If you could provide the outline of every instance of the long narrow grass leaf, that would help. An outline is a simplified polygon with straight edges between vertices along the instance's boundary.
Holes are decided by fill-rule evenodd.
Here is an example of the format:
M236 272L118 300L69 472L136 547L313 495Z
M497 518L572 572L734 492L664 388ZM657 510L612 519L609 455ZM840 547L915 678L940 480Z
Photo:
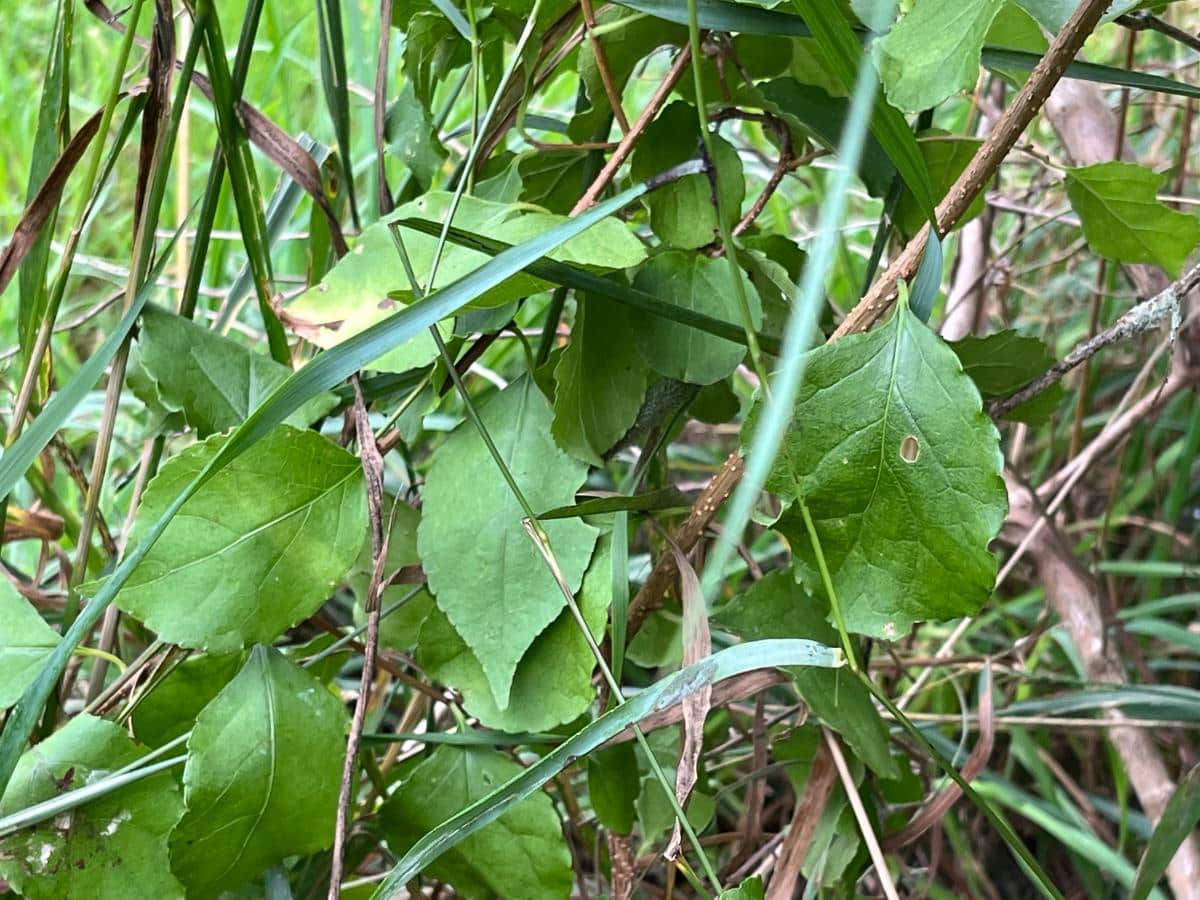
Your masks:
M426 834L408 851L374 893L375 900L393 897L415 876L440 855L502 815L513 806L532 794L575 760L586 755L653 713L675 705L699 690L728 678L754 670L784 666L802 666L832 668L840 666L843 658L838 650L806 640L783 639L749 642L723 650L658 682L592 722L521 773Z
M526 273L554 284L571 288L582 294L609 299L662 318L695 328L706 333L745 345L746 337L743 329L736 324L664 301L653 295L633 288L613 278L599 276L577 266L542 257L525 268ZM452 243L494 256L509 248L507 243L452 226L447 232L447 240ZM398 225L427 234L440 235L443 227L438 223L414 218L399 220ZM760 347L776 356L780 350L779 339L756 332Z

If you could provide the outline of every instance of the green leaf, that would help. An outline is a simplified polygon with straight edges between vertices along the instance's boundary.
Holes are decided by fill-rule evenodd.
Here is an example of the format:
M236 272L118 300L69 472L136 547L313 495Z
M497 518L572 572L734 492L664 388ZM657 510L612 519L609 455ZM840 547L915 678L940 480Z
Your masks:
M385 118L385 136L390 154L407 166L418 184L428 186L439 172L446 158L446 152L439 141L427 109L418 101L411 82L406 82L397 99L388 106Z
M976 139L949 136L944 133L926 132L917 141L926 165L935 199L940 201L972 159L982 142ZM911 192L905 190L897 205L895 215L896 225L903 234L910 237L916 233L926 221ZM972 202L964 215L956 224L956 228L978 215L984 207L984 198L981 192Z
M267 356L255 352L192 321L153 306L147 306L143 313L138 343L140 365L149 380L131 379L130 385L139 398L148 404L159 403L172 411L182 411L186 423L203 437L235 427L281 383L291 374L291 370ZM286 421L299 427L305 427L328 412L337 403L334 395L326 393L317 396L290 415Z
M1084 235L1091 249L1102 256L1122 263L1148 263L1160 266L1172 277L1178 276L1188 256L1200 240L1200 223L1195 216L1173 210L1157 200L1156 193L1167 178L1137 164L1114 161L1067 170L1066 180L1068 196L1072 206L1081 219Z
M397 4L392 22L402 27L405 36L404 55L404 70L408 82L412 84L419 102L427 106L431 102L436 85L453 69L470 62L468 41L455 26L454 20L437 11L421 11L402 22L397 20L406 12L406 4Z
M588 171L587 162L589 151L567 149L563 150L535 150L521 155L515 167L521 181L520 190L521 199L560 214L568 214L579 198L584 179Z
M570 341L554 369L555 388L552 433L559 446L576 458L597 466L603 465L603 456L629 429L636 419L650 380L650 373L634 345L635 339L628 309L613 305L602 306L585 298L578 307Z
M705 173L698 173L678 180L647 197L652 231L667 245L683 249L694 249L711 243L719 237L718 224L711 179ZM632 178L639 180L694 157L700 134L695 107L678 100L663 110L647 129L631 158L630 169ZM714 163L721 192L721 203L731 226L737 221L745 194L745 185L740 158L734 147L722 138L713 135Z
M354 456L317 434L279 425L251 450L214 477L189 500L117 595L118 606L156 631L164 641L220 653L257 642L267 642L316 611L357 558L366 534L366 501L360 464ZM218 452L227 439L219 436L189 448L167 462L147 490L132 535L134 543Z
M632 831L636 817L636 803L640 789L640 778L636 752L632 742L624 742L598 750L587 757L587 775L589 799L597 820L610 831L618 835L627 835Z
M7 580L0 580L0 711L15 704L24 690L33 680L42 664L59 642L60 637L42 618L30 603L22 597Z
M884 327L814 349L796 404L794 422L766 485L786 502L805 498L849 630L895 640L915 621L974 614L990 594L997 563L987 547L1006 517L1008 496L1000 475L1003 461L996 428L982 411L980 396L951 350L902 304ZM812 576L817 558L799 514L792 510L778 525L790 542L800 575ZM753 422L743 427L743 436L753 435Z
M384 505L384 516L391 521L383 577L388 577L403 567L419 566L421 561L417 548L417 531L420 520L420 512L401 500L389 497ZM403 651L416 645L423 621L433 608L433 599L427 591L422 590L380 621L379 639L382 646ZM354 618L358 625L365 621L365 605L372 575L373 565L370 542L365 542L361 553L347 580L355 599ZM381 596L381 610L386 610L409 595L414 585L407 583L397 583L385 587Z
M636 346L648 366L660 375L695 384L711 384L731 374L743 359L746 350L740 345L636 309L631 316ZM678 307L729 321L738 320L737 300L729 286L729 269L724 260L710 258L702 254L669 251L655 256L638 270L633 286L635 290L652 295ZM755 328L762 322L761 304L757 293L743 272L739 271L750 306Z
M1044 342L1036 338L1022 335L1013 330L1004 330L985 337L970 336L949 344L984 398L991 399L1006 397L1043 374L1054 364L1055 360ZM1006 418L1039 425L1056 409L1063 395L1062 385L1056 383L1045 391L1008 413Z
M501 476L483 440L472 424L464 421L438 450L426 479L418 544L428 581L437 603L482 665L498 709L508 708L510 689L517 665L539 634L556 618L565 605L561 591L522 526L523 510ZM528 376L492 397L479 413L508 468L533 508L548 508L572 502L585 477L587 468L561 451L551 438L551 408ZM578 588L596 539L596 530L576 520L561 520L544 526L571 590Z
M27 900L57 900L80 897L96 900L126 900L136 884L136 895L157 898L183 898L183 888L171 872L167 838L184 810L174 776L162 771L32 827L20 831L0 841L0 875ZM88 715L77 715L60 730L22 755L0 806L0 817L54 798L65 791L84 786L139 759L146 752L116 724Z
M636 290L614 275L604 277L595 275L583 269L543 257L528 263L525 268L528 273L558 285L570 287L589 296L611 300L653 316L666 319L745 346L746 338L743 328L731 321L715 318L661 299L645 292ZM448 232L448 241L480 250L490 255L496 255L508 249L508 245L453 227ZM760 345L766 352L778 354L780 339L760 332L757 336ZM413 222L413 227L433 233L436 228L429 223Z
M172 866L192 897L211 897L250 880L284 858L316 852L331 845L345 742L346 715L341 702L315 678L271 648L255 646L244 668L200 714L188 742L188 758L183 777L187 811L171 838Z
M1042 29L1030 15L1014 2L1006 2L993 21L986 38L987 47L984 54L984 63L1018 88L1028 80L1029 66L1022 66L1009 69L995 64L991 57L991 51L1006 49L1021 51L1040 57L1048 49L1048 41Z
M134 732L138 740L150 747L157 748L188 732L201 711L240 671L245 661L244 652L218 655L206 654L188 657L173 669L138 702L133 715Z
M825 603L811 596L785 570L769 573L713 616L713 627L725 628L745 639L756 640L768 638L801 637L832 645L838 643L838 634L827 621L828 608ZM792 670L791 675L801 695L817 717L844 737L858 758L883 778L896 778L899 770L889 750L888 732L868 692L860 681L842 670L803 668Z
M760 876L756 875L745 880L735 888L724 890L720 895L719 900L764 900L764 887Z
M1200 765L1191 769L1179 782L1166 807L1155 829L1138 869L1131 895L1131 900L1144 900L1164 873L1181 844L1193 833L1200 820Z
M398 208L383 221L366 228L351 252L341 260L320 284L299 295L284 311L284 322L309 341L323 348L334 347L410 304L413 296L387 223L406 222L400 231L417 277L424 281L432 267L439 238L406 226L411 218L439 224L449 212L452 194L433 191ZM567 220L549 213L530 211L528 206L491 202L464 195L454 218L454 224L513 245L543 234ZM646 254L639 240L618 219L604 219L586 233L568 239L549 256L602 272L637 265ZM414 336L367 366L382 371L400 372L427 364L439 355L431 334ZM550 283L522 272L488 288L472 300L474 306L497 307L549 288ZM490 257L478 251L447 243L432 290L439 290L480 267ZM450 335L447 323L442 334Z
M514 806L492 824L463 839L457 847L426 867L428 876L453 884L457 896L468 898L569 898L574 878L568 849L562 833L562 827L549 796L539 792ZM521 774L522 767L498 751L442 745L412 770L380 810L381 825L389 845L398 855L407 852L429 831L492 792L499 785Z
M1005 0L921 0L882 38L874 44L875 59L888 98L892 105L905 112L917 112L934 107L957 91L972 89L978 79L982 46L992 22Z
M901 114L887 103L877 103L871 115L870 132L884 149L896 170L916 199L927 220L934 221L935 217L932 189L911 129ZM857 38L840 9L832 5L811 0L793 0L793 5L801 11L830 63L834 73L848 94L856 80L860 66L867 64Z
M585 712L595 699L596 691L591 679L596 659L569 610L563 609L549 626L539 634L517 664L509 690L507 707L499 708L483 665L440 609L434 608L425 620L418 645L418 663L434 678L456 688L462 695L465 709L486 726L511 733L543 731L574 720ZM604 539L585 575L579 595L579 608L595 640L599 641L603 635L612 594L610 540Z
M508 781L427 832L413 845L372 895L379 900L390 897L426 866L536 792L547 781L574 761L589 754L633 723L637 723L653 711L671 706L703 687L754 669L801 665L836 667L844 664L839 651L806 640L775 640L748 643L725 649L644 689L564 741L534 764L516 774Z

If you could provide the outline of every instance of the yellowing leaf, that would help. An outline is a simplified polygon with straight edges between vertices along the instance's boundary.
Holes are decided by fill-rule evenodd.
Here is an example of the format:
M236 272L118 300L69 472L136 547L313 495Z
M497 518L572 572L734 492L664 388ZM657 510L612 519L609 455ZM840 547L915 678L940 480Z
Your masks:
M351 251L333 268L320 284L304 292L287 306L281 315L286 324L318 347L330 348L403 308L412 298L412 291L387 222L413 218L442 223L450 211L450 193L431 192L396 209L383 221L366 228ZM454 217L454 226L515 245L552 229L567 219L524 204L501 204L464 195ZM562 244L549 257L601 272L636 265L645 258L642 244L621 221L607 218ZM400 232L417 278L428 292L442 288L480 267L491 258L485 254L447 242L432 287L425 283L433 264L439 237L401 227ZM424 332L378 358L367 368L399 372L427 364L438 354L431 336ZM548 283L523 273L512 276L474 300L473 306L496 307L549 288Z

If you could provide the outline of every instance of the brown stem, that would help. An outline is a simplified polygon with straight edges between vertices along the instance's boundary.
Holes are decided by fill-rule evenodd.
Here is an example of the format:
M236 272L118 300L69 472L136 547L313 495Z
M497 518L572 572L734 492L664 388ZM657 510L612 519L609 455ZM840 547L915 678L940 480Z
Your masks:
M819 744L802 797L796 803L789 831L781 850L780 857L766 895L767 900L790 900L795 895L801 872L801 868L837 780L837 771L824 744Z
M1111 327L1080 343L1063 359L1056 363L1043 375L1009 397L989 403L988 413L997 418L1044 391L1076 367L1084 363L1101 350L1114 344L1158 327L1164 319L1179 310L1183 299L1200 284L1200 266L1196 266L1160 294L1133 307L1118 319Z
M358 377L351 378L356 398L351 411L354 421L367 494L372 544L373 568L365 605L367 632L359 690L348 738L338 802L328 898L333 900L339 899L349 823L353 778L374 676L380 616L380 597L383 587L383 574L387 551L387 533L383 520L383 462L369 420Z
M1109 0L1083 0L1034 69L1009 108L936 209L936 222L939 237L947 234L966 212L974 198L995 173L1020 136L1045 102L1051 91L1099 21L1109 4ZM912 240L835 331L831 339L868 329L892 306L900 280L911 280L919 267L929 235L928 223Z
M596 24L594 12L590 0L580 0L587 36L591 44L598 72L614 115L623 134L630 132L630 124L622 107L620 94L615 85L600 36L594 32Z
M376 154L377 199L380 216L386 215L391 212L394 206L387 180L386 163L386 103L387 81L393 0L380 0L381 15L374 88L373 120Z
M570 215L575 216L592 206L610 183L638 140L655 117L684 73L690 60L690 47L685 45L677 55L665 77L594 181L573 208Z

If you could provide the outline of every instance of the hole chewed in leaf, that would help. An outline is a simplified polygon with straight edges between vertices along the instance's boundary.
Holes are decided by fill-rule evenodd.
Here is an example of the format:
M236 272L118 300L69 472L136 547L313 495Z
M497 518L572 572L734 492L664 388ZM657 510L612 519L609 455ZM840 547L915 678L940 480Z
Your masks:
M918 460L921 448L916 436L910 434L904 438L900 445L899 454L904 463L913 464Z

